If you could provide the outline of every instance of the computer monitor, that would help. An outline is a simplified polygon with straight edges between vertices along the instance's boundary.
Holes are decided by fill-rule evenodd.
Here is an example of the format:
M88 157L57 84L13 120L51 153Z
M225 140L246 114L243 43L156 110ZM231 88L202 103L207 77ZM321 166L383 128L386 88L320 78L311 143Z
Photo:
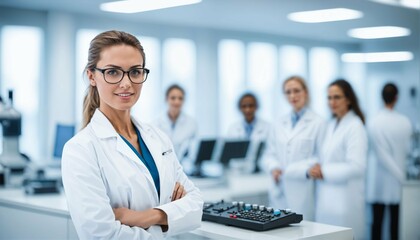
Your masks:
M261 159L264 152L266 143L263 141L261 141L258 145L255 156L255 166L254 171L255 173L260 172L260 170L259 163Z
M67 141L74 136L75 132L75 126L73 125L67 125L57 124L56 129L55 139L53 157L56 159L61 159L64 145Z
M201 140L198 148L197 155L195 161L194 160L195 165L201 165L202 162L206 160L211 160L213 155L213 153L216 143L216 139L204 139L202 140Z
M220 157L220 161L224 166L228 166L230 159L237 158L245 159L246 158L250 142L251 141L243 139L241 140L225 140L222 149Z

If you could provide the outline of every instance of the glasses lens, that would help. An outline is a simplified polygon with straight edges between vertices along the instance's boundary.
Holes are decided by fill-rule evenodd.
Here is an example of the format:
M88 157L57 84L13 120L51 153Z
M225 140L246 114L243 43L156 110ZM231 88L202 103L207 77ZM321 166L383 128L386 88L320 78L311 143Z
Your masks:
M146 71L142 68L136 68L129 71L129 76L132 82L133 81L135 83L140 83L146 80L147 75Z
M104 73L105 80L110 83L116 83L120 81L122 79L123 75L123 71L119 69L106 69Z

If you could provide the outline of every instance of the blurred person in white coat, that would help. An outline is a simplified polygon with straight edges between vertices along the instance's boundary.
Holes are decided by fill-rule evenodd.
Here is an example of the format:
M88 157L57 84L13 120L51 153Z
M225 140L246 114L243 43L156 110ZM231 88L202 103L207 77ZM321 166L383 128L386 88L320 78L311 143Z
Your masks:
M229 127L227 135L228 138L243 139L248 139L251 141L250 150L249 149L250 155L255 155L258 148L260 144L264 144L267 139L268 135L270 131L271 127L270 123L259 117L258 117L256 113L258 109L259 104L256 96L252 92L248 92L240 96L238 103L238 107L242 114L243 118L231 124ZM253 170L259 172L259 163L254 163L256 168ZM254 162L258 159L253 159Z
M346 80L340 79L331 83L328 88L328 103L333 116L328 125L325 135L325 140L322 146L320 157L320 162L311 167L308 172L310 177L316 180L316 199L315 218L316 222L353 228L355 240L366 238L365 233L366 228L365 207L365 176L367 160L368 140L366 131L364 125L364 117L358 103L357 97L350 84Z
M65 144L62 159L62 178L70 214L78 235L80 239L160 239L198 228L201 223L203 201L200 192L184 173L177 159L170 139L158 129L147 124L141 123L130 114L131 109L138 100L149 71L145 66L145 53L138 39L132 35L121 31L108 31L99 34L91 41L86 72L90 84L84 100L83 121L83 129Z
M371 240L382 240L382 226L385 207L390 209L390 223L389 227L391 239L398 239L399 213L399 206L401 199L401 192L402 184L405 179L405 165L410 149L410 142L413 130L410 120L405 116L394 110L396 104L398 99L398 89L396 85L392 83L388 83L383 87L382 96L385 106L368 124L369 135L374 152L374 158L373 167L370 171L373 181L373 190L368 197L368 201L372 203L373 217L373 222L371 230Z
M271 185L269 193L270 206L282 209L289 208L298 213L303 214L304 220L314 220L314 180L309 178L307 174L307 170L318 161L318 155L320 148L325 127L325 121L318 115L308 108L309 96L307 85L302 77L296 76L291 76L283 82L283 91L292 109L291 113L284 116L274 124L274 129L269 136L267 147L262 163L262 166L272 177Z
M174 145L175 152L181 162L190 156L187 156L191 153L191 149L197 135L197 125L196 121L182 110L183 105L185 100L185 91L180 85L174 84L167 88L166 93L166 101L168 105L168 110L163 114L160 117L155 123L158 128L159 128L169 136L172 141Z

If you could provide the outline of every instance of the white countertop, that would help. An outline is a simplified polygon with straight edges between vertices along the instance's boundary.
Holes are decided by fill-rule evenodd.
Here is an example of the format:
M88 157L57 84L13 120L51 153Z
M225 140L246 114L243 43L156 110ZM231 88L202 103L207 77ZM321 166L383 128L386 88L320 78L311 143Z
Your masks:
M63 193L42 194L34 195L26 195L23 189L5 188L0 188L0 203L16 206L55 213L58 214L69 216L67 204L65 197Z
M266 231L256 231L238 228L232 226L228 226L211 222L203 221L201 227L191 232L195 234L213 239L220 239L218 240L229 239L253 240L257 239L262 240L293 240L297 239L328 240L334 239L347 240L353 240L353 232L351 228L342 227L329 225L306 221L302 221L301 223Z
M306 221L286 227L260 232L219 224L211 222L203 221L201 227L191 232L193 234L212 239L241 239L245 240L258 239L275 239L279 240L294 239L313 239L317 240L336 239L344 240L348 239L352 239L353 234L351 229L347 228L329 225ZM26 208L41 211L47 213L53 213L69 217L66 201L64 193L55 194L26 195L22 189L0 189L0 190L0 204L5 206Z

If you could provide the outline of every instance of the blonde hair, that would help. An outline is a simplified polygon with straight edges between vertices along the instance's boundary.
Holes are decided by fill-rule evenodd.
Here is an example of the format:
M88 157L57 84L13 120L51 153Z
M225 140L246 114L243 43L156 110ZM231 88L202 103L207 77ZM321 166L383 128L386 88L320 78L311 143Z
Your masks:
M143 67L145 67L146 62L144 50L141 44L138 39L134 36L128 33L120 31L110 30L99 34L91 41L88 54L88 62L86 66L84 71L87 72L87 70L94 71L97 63L100 59L100 55L103 50L109 47L119 45L126 45L131 46L138 49L143 59ZM84 98L83 105L83 119L82 128L86 127L90 121L93 115L95 110L100 107L100 100L98 92L96 86L89 85Z

